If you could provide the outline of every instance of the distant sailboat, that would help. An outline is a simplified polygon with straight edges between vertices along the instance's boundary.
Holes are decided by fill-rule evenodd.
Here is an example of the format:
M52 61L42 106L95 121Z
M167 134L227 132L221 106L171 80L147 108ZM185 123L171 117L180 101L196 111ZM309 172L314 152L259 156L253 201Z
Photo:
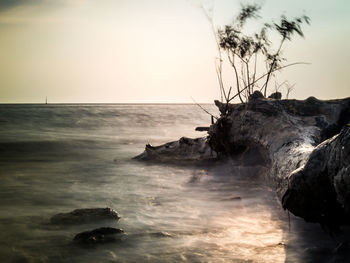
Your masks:
M45 104L49 104L47 102L47 95L46 97Z

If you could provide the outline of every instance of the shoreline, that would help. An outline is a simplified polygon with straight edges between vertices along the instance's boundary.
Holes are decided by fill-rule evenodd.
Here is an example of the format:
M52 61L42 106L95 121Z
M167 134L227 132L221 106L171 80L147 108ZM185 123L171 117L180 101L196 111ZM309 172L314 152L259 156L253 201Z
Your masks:
M331 159L335 149L350 148L350 138L346 137L350 130L347 125L350 120L350 98L327 100L319 100L313 97L304 100L280 100L257 98L243 104L229 104L227 113L223 110L227 105L216 101L216 105L222 113L220 118L209 127L208 136L196 139L182 138L180 140L158 146L147 146L140 159L153 160L164 162L178 160L189 161L201 161L220 156L227 156L233 158L251 155L250 158L259 158L259 165L264 164L268 169L269 179L275 186L277 194L283 207L308 222L315 222L336 231L339 225L350 223L350 222L341 217L350 218L348 207L350 207L350 200L346 198L349 190L341 191L331 179L329 183L321 183L328 177L332 179L338 176L338 169L344 169L342 176L346 178L345 188L350 190L350 170L346 164L349 156L345 156L336 160L337 164L329 164L338 167L324 175L324 170L330 167L322 166L323 170L309 164L309 159L322 143L329 145L327 152L322 161L326 163ZM334 146L331 138L341 133L347 138ZM322 197L317 194L309 194L305 189L305 185L312 187L311 193L323 192L328 194ZM309 176L307 181L302 179L306 169ZM323 207L320 203L327 199L328 204ZM334 214L334 203L340 208Z

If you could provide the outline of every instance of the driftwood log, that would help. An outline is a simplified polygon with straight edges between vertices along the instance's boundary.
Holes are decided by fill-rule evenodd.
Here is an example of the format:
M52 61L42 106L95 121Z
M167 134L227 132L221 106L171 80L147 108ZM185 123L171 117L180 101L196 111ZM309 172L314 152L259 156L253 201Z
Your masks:
M260 96L253 96L248 103L227 105L217 101L215 102L221 113L221 117L211 126L206 137L196 139L182 138L180 140L155 147L148 145L143 153L136 158L141 159L148 159L160 161L195 160L201 161L218 158L222 156L238 156L250 151L256 152L257 162L263 162L268 168L267 177L273 182L282 204L285 209L309 222L317 222L329 228L350 224L350 125L350 98L322 101L312 97L305 100L287 100L265 99Z

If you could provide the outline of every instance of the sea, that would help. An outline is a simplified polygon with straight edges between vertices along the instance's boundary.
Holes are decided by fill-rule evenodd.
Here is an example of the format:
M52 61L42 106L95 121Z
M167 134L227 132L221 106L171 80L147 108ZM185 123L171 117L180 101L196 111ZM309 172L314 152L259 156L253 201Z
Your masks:
M206 132L195 131L196 126L210 126L211 116L194 104L2 104L0 111L0 262L82 262L86 263L109 262L307 262L325 262L332 257L336 241L316 224L307 223L283 210L271 184L251 167L243 167L237 159L206 163L162 163L133 160L135 156L143 152L146 144L157 145L176 140L183 136L193 138L207 136ZM116 210L122 218L118 221L107 221L76 225L52 225L49 220L54 214L69 212L75 209L109 207ZM116 227L126 231L122 239L110 243L82 246L73 241L75 234L100 227ZM203 108L215 115L220 115L214 105L204 103Z

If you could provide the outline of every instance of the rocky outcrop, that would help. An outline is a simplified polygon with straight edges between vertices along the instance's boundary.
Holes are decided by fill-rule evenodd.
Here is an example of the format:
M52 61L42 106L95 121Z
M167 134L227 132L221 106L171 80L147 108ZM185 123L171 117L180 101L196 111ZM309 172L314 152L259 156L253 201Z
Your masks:
M51 217L50 222L53 224L80 224L99 221L106 220L118 220L121 218L120 217L116 211L112 209L107 207L108 208L93 208L77 209L71 212L67 213L60 213L55 215Z
M108 227L100 227L102 228L95 229L91 231L86 231L78 234L74 237L74 241L81 244L96 244L103 243L112 242L116 241L120 239L120 235L124 233L125 232L121 229L114 228Z
M221 117L210 127L207 138L191 139L189 143L184 144L183 139L171 143L156 147L147 146L142 159L169 160L198 160L226 156L240 156L255 153L256 158L252 159L259 165L263 164L269 168L266 176L275 184L277 193L286 209L308 221L317 222L326 225L348 224L350 200L349 195L349 173L348 162L349 144L348 127L343 128L350 120L350 98L335 100L322 101L312 97L305 100L290 100L264 99L258 94L253 94L248 103L238 104L225 104L215 101L221 113Z

